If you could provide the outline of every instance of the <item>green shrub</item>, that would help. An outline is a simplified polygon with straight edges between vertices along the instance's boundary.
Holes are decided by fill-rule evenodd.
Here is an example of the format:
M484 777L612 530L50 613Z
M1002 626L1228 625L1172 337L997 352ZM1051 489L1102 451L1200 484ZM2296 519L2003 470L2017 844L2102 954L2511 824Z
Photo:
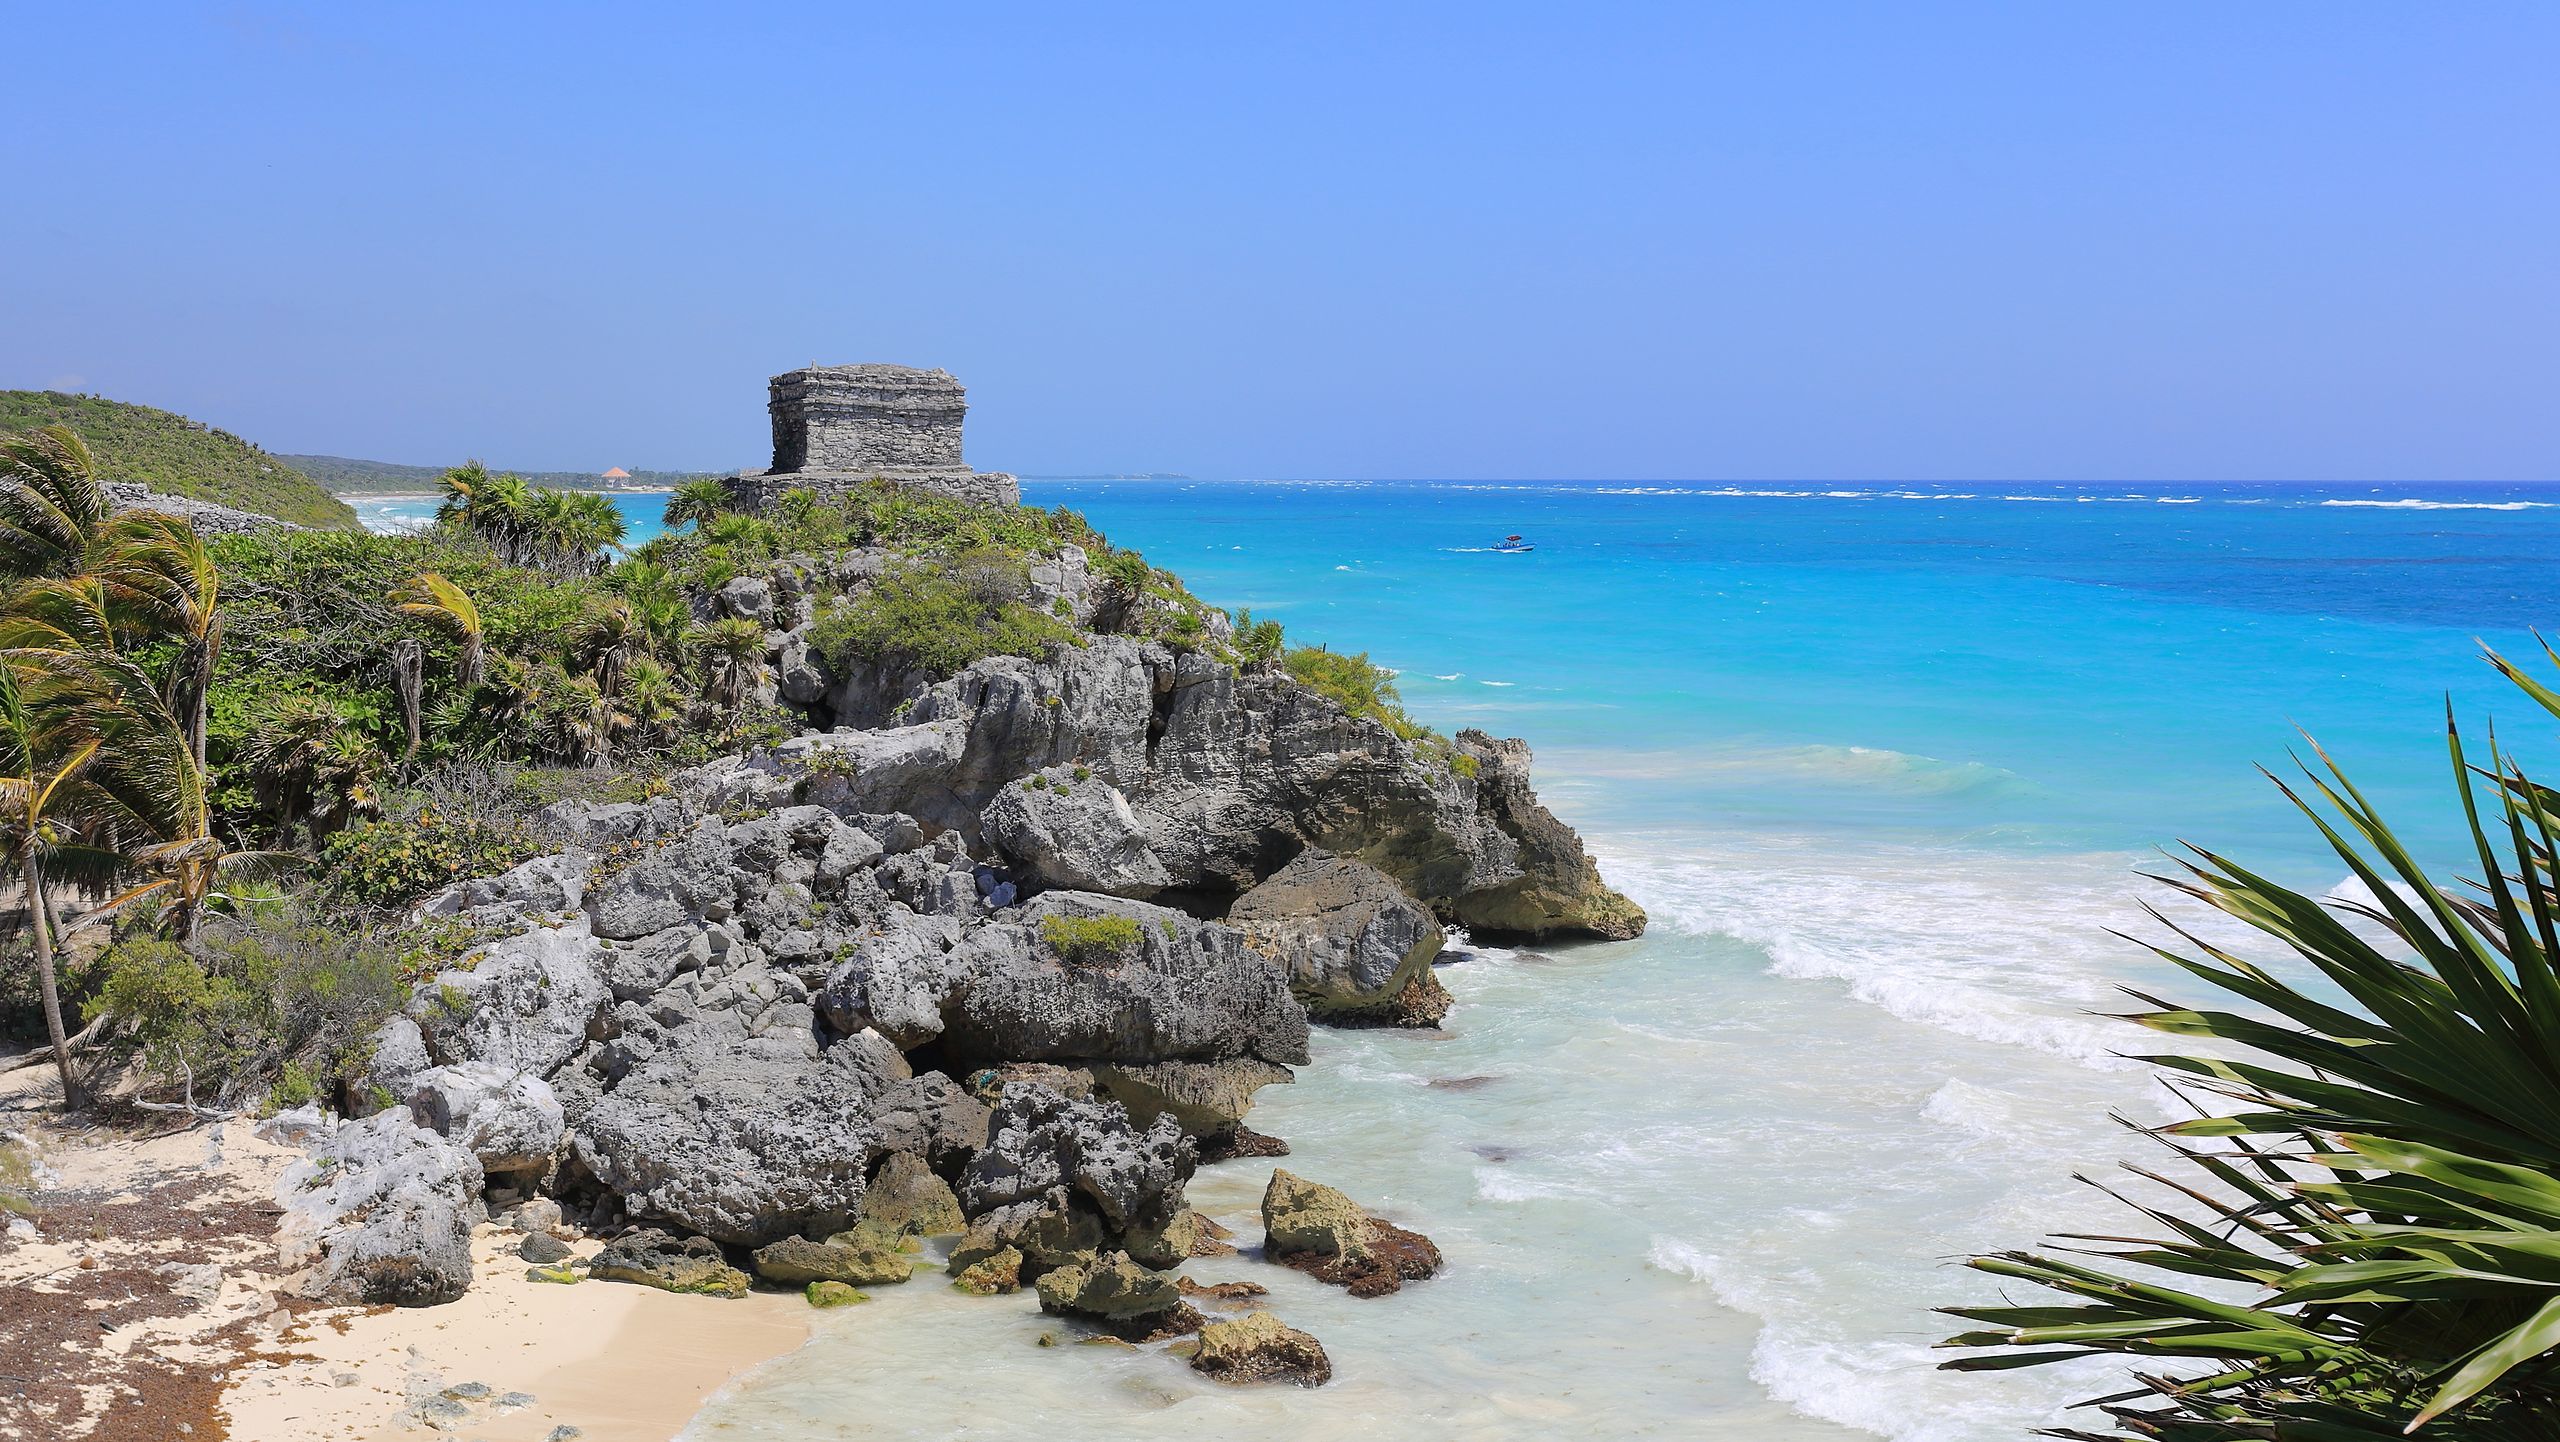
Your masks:
M89 1019L113 1015L145 1078L186 1087L199 1100L227 1101L269 1090L286 1106L325 1095L368 1065L371 1032L407 1000L397 961L367 937L311 919L290 919L280 926L249 929L225 925L207 927L199 956L157 937L120 941L102 957L103 985L84 1010Z
M499 874L546 851L542 838L522 819L426 809L406 818L385 818L331 835L321 857L321 872L332 894L365 906L388 907L408 904L458 881Z
M1264 663L1278 660L1284 651L1284 636L1282 624L1274 619L1255 620L1249 609L1236 615L1233 645L1238 659L1246 663Z
M1290 676L1341 706L1347 713L1384 724L1399 737L1410 740L1429 733L1404 713L1390 673L1370 662L1366 653L1337 653L1318 647L1300 647L1286 653L1283 665Z
M897 671L919 671L937 679L952 675L976 660L995 655L1040 656L1075 640L1074 628L1023 605L1024 564L999 552L980 550L938 565L909 565L882 576L855 601L830 611L812 630L811 644L839 674L851 674L868 665Z
M1044 918L1041 925L1042 940L1065 961L1078 965L1096 965L1126 957L1140 942L1141 930L1136 920L1118 916L1080 917L1053 915Z

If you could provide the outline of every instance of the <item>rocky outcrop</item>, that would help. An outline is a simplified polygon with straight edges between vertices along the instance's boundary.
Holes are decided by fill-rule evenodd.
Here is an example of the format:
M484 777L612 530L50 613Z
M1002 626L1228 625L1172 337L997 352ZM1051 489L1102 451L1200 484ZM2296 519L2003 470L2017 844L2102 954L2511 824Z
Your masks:
M837 678L826 707L851 734L813 739L809 750L846 753L855 774L847 790L866 809L899 809L1000 851L1027 875L1133 891L1157 886L1185 892L1242 894L1310 847L1373 864L1441 916L1509 936L1630 935L1642 914L1603 884L1573 835L1540 806L1526 784L1526 746L1486 741L1427 747L1342 708L1281 673L1237 670L1209 656L1118 636L1097 636L1045 658L991 657L932 687L873 675ZM875 775L872 755L900 757L894 770ZM784 752L773 763L785 772L809 765ZM1046 793L1019 789L1025 779L1047 779Z
M1416 1016L1399 1007L1399 998L1427 973L1446 940L1439 922L1387 875L1366 863L1310 850L1237 900L1227 919L1286 971L1291 989L1319 1019L1394 1019L1434 1026L1441 1015Z
M117 512L144 510L174 515L187 521L199 535L209 538L244 535L280 530L297 531L308 528L279 518L197 499L152 491L145 483L108 481L100 483L111 510Z
M474 1275L469 1236L480 1214L481 1169L468 1148L417 1126L404 1108L340 1126L280 1178L277 1198L286 1211L279 1235L289 1265L310 1267L303 1286L307 1296L336 1304L418 1306L450 1302L466 1291Z
M1477 762L1477 787L1487 816L1518 844L1518 875L1452 899L1450 918L1481 936L1540 938L1562 932L1621 941L1642 934L1648 921L1643 909L1602 882L1578 836L1539 802L1530 783L1531 754L1525 740L1495 738L1473 729L1458 732L1456 744Z
M678 774L647 803L560 803L540 818L561 851L449 889L420 908L497 936L431 979L378 1037L370 1080L399 1102L376 1140L389 1191L436 1204L376 1207L398 1235L365 1255L409 1260L341 1270L385 1279L343 1292L449 1296L455 1236L534 1190L588 1233L615 1237L593 1275L729 1296L748 1285L734 1258L776 1285L835 1289L905 1280L924 1236L957 1232L946 1273L963 1292L1039 1289L1043 1307L1125 1336L1163 1336L1199 1325L1171 1274L1189 1258L1232 1252L1222 1229L1184 1204L1199 1158L1286 1151L1242 1126L1257 1092L1308 1060L1308 1021L1435 1023L1448 1004L1432 970L1451 921L1509 935L1631 935L1643 917L1601 883L1576 838L1537 803L1518 742L1402 737L1280 674L1121 635L1094 635L1043 658L991 657L944 681L829 675L809 644L814 595L913 562L863 547L730 581L697 609L762 625L785 698L843 724ZM1267 1255L1367 1297L1431 1273L1440 1261L1430 1242L1281 1171L1264 1204ZM1311 1338L1258 1325L1202 1349L1211 1376L1316 1380L1330 1367ZM1091 624L1129 599L1071 547L1031 568L1044 610Z
M1290 1328L1268 1313L1255 1312L1233 1319L1211 1322L1203 1327L1190 1361L1191 1368L1218 1381L1237 1384L1285 1382L1303 1386L1321 1386L1333 1376L1330 1360L1320 1342L1310 1334Z
M1436 1246L1426 1237L1371 1216L1340 1191L1275 1169L1262 1202L1266 1256L1324 1281L1345 1287L1354 1297L1371 1297L1396 1292L1404 1281L1426 1279L1438 1271L1443 1260Z

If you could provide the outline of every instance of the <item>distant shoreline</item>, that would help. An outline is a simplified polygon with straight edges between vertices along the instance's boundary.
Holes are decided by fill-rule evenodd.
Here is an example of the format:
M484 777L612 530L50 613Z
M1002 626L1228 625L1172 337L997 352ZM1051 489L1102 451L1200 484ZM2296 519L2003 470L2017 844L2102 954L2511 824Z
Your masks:
M350 504L361 502L388 502L441 500L440 492L333 492L337 498ZM672 487L630 487L626 488L578 488L602 495L668 495L673 493Z

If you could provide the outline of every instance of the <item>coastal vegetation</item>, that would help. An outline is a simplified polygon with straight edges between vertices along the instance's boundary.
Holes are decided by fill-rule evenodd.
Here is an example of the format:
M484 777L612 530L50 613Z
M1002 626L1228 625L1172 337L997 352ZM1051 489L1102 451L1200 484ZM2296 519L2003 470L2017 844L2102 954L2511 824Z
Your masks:
M358 525L354 511L286 457L273 455L235 435L170 412L94 396L51 391L0 391L0 434L28 432L44 426L63 426L80 437L91 454L100 480L141 482L155 491L207 501L322 529L353 530Z
M2300 786L2278 783L2360 883L2360 900L2308 897L2212 851L2194 850L2165 882L2315 970L2319 984L2301 984L2179 925L2160 955L2223 997L2189 1005L2138 992L2132 1022L2204 1047L2143 1058L2175 1078L2197 1116L2153 1130L2171 1164L2133 1172L2156 1196L2117 1195L2149 1224L2137 1237L2063 1237L2052 1248L1976 1257L1975 1269L2061 1294L2065 1304L1949 1307L1948 1313L1983 1325L1948 1344L1975 1352L1945 1364L1960 1370L1999 1370L2101 1354L2133 1360L2139 1387L2091 1401L2121 1432L2056 1431L2073 1439L2123 1435L2197 1442L2283 1437L2342 1442L2409 1435L2500 1442L2560 1437L2560 870L2560 793L2535 781L2495 744L2473 753L2448 714L2449 763L2477 874L2449 883L2426 870L2325 752ZM2494 653L2488 659L2534 702L2560 718L2560 693Z

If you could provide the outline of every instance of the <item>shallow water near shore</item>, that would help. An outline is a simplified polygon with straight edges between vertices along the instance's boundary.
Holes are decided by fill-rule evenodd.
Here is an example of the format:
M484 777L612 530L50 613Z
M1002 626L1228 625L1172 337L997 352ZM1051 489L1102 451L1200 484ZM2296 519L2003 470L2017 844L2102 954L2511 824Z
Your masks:
M1444 1034L1323 1031L1296 1085L1266 1091L1253 1125L1291 1140L1289 1165L1437 1238L1451 1270L1390 1298L1362 1302L1247 1258L1191 1263L1192 1276L1267 1282L1275 1312L1328 1344L1338 1379L1322 1390L1217 1388L1156 1351L1034 1344L1053 1324L1026 1298L967 1300L929 1281L888 1289L709 1405L688 1438L1603 1437L2010 1439L2111 1383L2092 1368L1965 1376L1935 1371L1936 1306L1991 1294L1952 1259L2114 1219L2109 1203L2069 1177L2141 1152L2106 1115L2162 1116L2158 1085L2115 1052L2145 1038L2102 1017L2125 980L2187 989L2108 928L2139 929L2157 847L2191 836L2316 892L2344 878L2250 764L2282 764L2296 721L2316 733L2424 853L2448 853L2442 699L2529 746L2550 732L2476 660L2473 636L2520 656L2560 601L2560 493L2519 487L1820 487L1092 482L1033 484L1028 500L1072 505L1216 602L1285 620L1293 640L1370 651L1425 722L1529 737L1543 793L1654 918L1639 942L1472 953L1442 973L1460 1002ZM1193 1196L1253 1240L1263 1161L1204 1169ZM1538 545L1526 556L1485 549L1515 530Z

